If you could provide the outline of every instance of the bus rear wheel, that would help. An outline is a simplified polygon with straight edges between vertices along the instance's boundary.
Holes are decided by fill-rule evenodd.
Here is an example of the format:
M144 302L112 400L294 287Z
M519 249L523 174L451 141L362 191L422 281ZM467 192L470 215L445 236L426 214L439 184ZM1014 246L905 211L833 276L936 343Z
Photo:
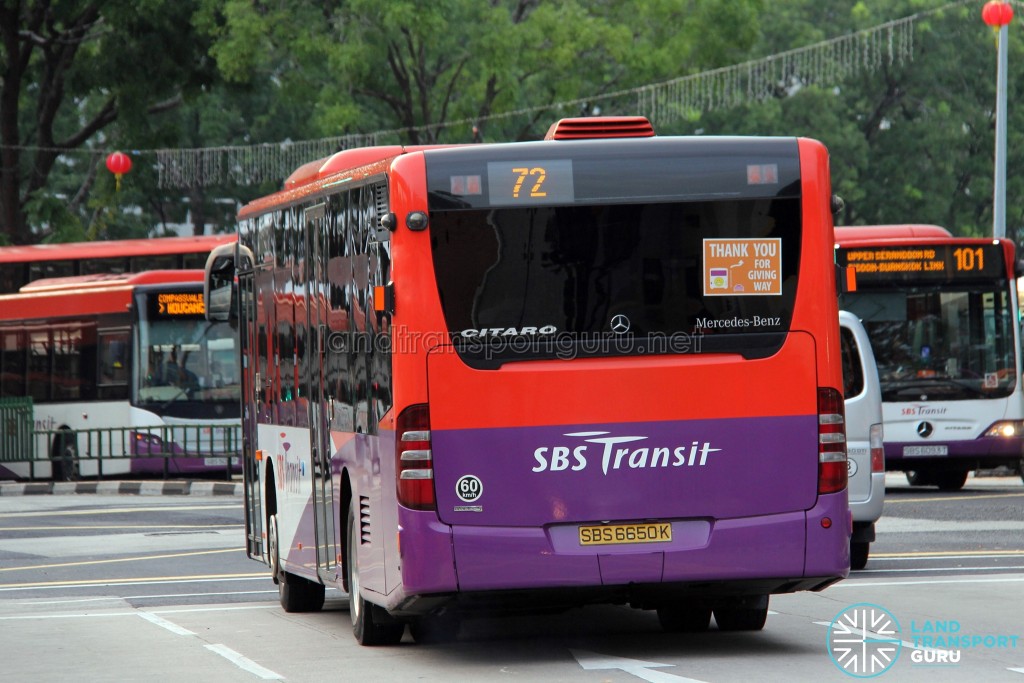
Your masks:
M390 645L399 643L404 635L405 625L386 614L383 609L363 599L361 595L361 584L357 559L360 535L359 525L352 505L350 503L347 516L344 567L347 587L349 592L349 610L354 635L358 643L365 646Z
M279 543L277 515L270 515L268 534L268 551L270 558L272 574L278 586L280 604L285 611L290 613L319 611L323 606L325 599L325 589L324 585L310 581L304 578L281 570L279 550Z
M712 613L712 608L706 605L673 602L659 606L657 610L658 618L663 630L670 633L693 633L704 632L708 630Z
M733 599L716 605L713 610L716 622L720 631L755 631L763 629L766 621L769 600L768 595L760 595L756 596L745 596Z

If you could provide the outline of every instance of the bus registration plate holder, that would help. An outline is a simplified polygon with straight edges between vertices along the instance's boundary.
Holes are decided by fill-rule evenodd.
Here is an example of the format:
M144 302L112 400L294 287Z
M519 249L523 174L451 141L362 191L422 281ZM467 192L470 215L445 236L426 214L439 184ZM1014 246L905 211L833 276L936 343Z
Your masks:
M903 456L944 456L948 455L948 446L944 445L936 445L932 446L905 446L903 449Z
M616 524L580 526L578 530L579 534L579 545L588 546L622 544L659 543L672 541L672 525L668 522L648 522L644 523Z

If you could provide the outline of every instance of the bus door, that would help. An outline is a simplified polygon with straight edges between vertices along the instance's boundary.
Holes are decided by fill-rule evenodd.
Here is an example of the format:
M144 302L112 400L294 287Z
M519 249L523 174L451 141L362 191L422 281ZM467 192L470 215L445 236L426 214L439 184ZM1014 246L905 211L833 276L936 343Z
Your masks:
M326 581L337 579L328 571L337 566L333 507L332 445L328 413L325 409L324 362L327 349L327 309L329 297L324 239L327 232L325 224L325 205L321 203L305 210L306 229L306 252L308 276L305 283L307 306L307 360L306 394L308 398L311 449L313 468L313 488L318 570Z
M241 447L243 470L247 539L247 554L251 557L260 559L263 555L262 503L259 473L259 464L256 459L253 441L256 431L258 396L254 373L257 367L256 327L254 298L254 272L250 265L238 274L239 314L239 341L241 356L241 385L243 430Z

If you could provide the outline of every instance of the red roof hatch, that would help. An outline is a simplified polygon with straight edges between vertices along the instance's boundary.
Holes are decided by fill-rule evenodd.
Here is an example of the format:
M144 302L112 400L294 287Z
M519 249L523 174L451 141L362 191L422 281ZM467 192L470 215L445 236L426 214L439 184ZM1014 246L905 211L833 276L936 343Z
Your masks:
M602 117L567 118L558 121L551 126L545 136L545 140L590 139L598 138L651 137L655 135L654 129L648 119L642 116L610 116Z

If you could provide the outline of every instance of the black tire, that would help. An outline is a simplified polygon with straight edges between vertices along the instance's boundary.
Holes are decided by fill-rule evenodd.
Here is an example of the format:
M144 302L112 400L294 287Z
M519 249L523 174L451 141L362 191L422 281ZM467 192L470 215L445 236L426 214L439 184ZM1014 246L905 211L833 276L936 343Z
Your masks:
M452 613L445 613L438 615L426 615L409 622L410 633L415 641L420 644L442 643L456 640L462 622L457 615Z
M868 560L870 543L866 542L851 542L850 554L851 560L851 569L861 570L865 568Z
M349 610L355 638L359 644L366 646L391 645L399 643L404 635L405 625L391 618L380 608L362 599L360 588L361 584L357 559L360 534L354 510L351 503L348 510L346 529L346 539L344 557L344 568L349 595Z
M310 581L302 577L281 570L280 566L278 527L276 514L270 516L268 535L268 550L272 574L278 586L280 604L285 611L291 613L314 612L322 609L325 599L325 589L324 585Z
M765 624L768 610L769 595L747 596L715 605L713 612L719 631L755 631L762 630Z
M1023 482L1024 480L1024 458L1021 458L1021 459L1018 464L1018 472Z
M80 478L79 467L79 456L77 446L77 439L75 433L69 430L63 430L55 437L52 452L52 477L54 481L76 481Z
M908 483L912 486L925 486L935 484L934 479L926 473L921 471L906 471L905 473Z
M657 608L657 615L663 630L670 633L694 633L708 631L712 614L712 608L706 605L683 603L670 603L662 605Z
M969 473L968 471L944 471L935 474L935 480L940 491L944 491L948 492L961 490L965 484Z

